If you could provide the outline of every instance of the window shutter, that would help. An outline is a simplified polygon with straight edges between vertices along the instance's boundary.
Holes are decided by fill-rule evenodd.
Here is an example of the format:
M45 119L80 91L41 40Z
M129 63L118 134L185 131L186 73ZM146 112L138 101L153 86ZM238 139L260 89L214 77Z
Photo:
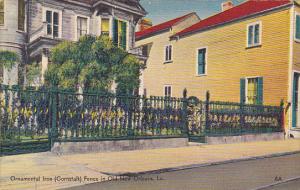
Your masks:
M299 105L298 104L298 89L299 91L298 86L299 76L298 74L294 74L293 87L293 96L292 117L292 127L295 128L297 124L297 109Z
M254 34L254 43L257 44L260 42L260 25L258 24L255 25Z
M118 20L116 19L114 19L113 24L113 42L117 47L118 45Z
M246 79L245 78L241 78L240 81L240 102L241 104L245 104L246 100L246 95L245 97L246 94L245 93Z
M165 61L168 61L168 56L169 58L168 54L169 50L169 46L166 46L165 49Z
M126 50L127 44L127 23L126 22L122 22L122 47L125 51Z
M168 60L172 60L172 46L170 44L169 49L169 55Z
M249 26L248 29L248 45L252 45L253 39L253 26Z
M300 15L297 15L296 18L296 38L299 39L300 39Z
M263 78L261 77L258 78L257 89L257 103L258 105L262 105L263 103Z
M50 11L46 11L46 15L47 29L47 35L52 35L52 12Z

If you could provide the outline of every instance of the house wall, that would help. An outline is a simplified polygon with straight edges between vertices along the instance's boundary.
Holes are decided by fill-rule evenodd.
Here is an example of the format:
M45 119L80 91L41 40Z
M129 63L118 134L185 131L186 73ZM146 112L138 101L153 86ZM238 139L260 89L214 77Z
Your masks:
M178 40L169 41L166 33L142 40L137 43L139 45L153 42L149 58L147 62L147 68L144 73L144 85L150 95L162 96L164 84L172 85L172 96L181 97L184 88L188 89L188 96L196 96L203 100L208 89L211 93L211 100L240 102L240 78L255 76L260 76L264 78L264 104L271 105L279 105L281 99L287 100L289 55L289 35L290 21L289 10L282 10L276 12L226 25L199 33L184 37ZM247 25L257 21L262 21L262 46L254 48L246 48L247 35ZM196 76L196 70L197 48L208 47L207 68L208 72L206 76ZM168 44L173 44L173 62L168 64L164 64L164 46Z
M23 62L24 48L25 39L26 35L25 35L24 31L19 31L18 28L18 14L16 14L18 11L18 0L5 0L4 3L5 14L4 19L4 26L0 26L0 50L6 50L15 52L19 55L20 59L21 59L19 63L16 63L16 65L13 69L9 71L6 69L4 69L3 78L3 83L13 85L18 83L18 65L19 65Z

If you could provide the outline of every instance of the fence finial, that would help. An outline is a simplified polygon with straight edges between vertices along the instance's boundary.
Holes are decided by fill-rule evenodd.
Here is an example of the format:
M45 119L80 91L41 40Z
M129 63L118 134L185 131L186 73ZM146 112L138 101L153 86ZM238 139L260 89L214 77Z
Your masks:
M186 98L187 98L187 91L186 87L183 91L183 97Z
M282 109L284 106L284 101L285 100L281 99L280 106Z
M208 90L206 93L206 101L209 101L210 99L210 92Z

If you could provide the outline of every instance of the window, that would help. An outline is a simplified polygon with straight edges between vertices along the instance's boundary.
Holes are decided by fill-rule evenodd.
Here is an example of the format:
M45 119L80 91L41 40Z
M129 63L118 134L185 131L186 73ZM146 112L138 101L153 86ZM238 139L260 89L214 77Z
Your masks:
M261 77L257 77L253 78L249 78L241 79L241 103L254 104L259 104L259 105L263 103L263 78Z
M164 96L169 97L173 96L172 95L172 87L170 85L166 85L165 87L164 85Z
M165 62L171 62L172 60L172 45L169 45L165 46Z
M102 18L101 21L101 35L104 35L109 36L110 26L109 21L111 21L107 18Z
M4 0L0 0L0 25L4 25Z
M48 10L46 12L47 31L47 35L49 35L53 37L59 37L59 13L57 12L52 11Z
M206 68L207 62L206 64L207 58L207 49L205 48L201 49L198 49L197 56L197 74L200 75L205 75L206 73Z
M88 32L88 19L83 17L79 17L78 15L77 20L77 37L78 39L82 36L87 34Z
M258 79L256 78L251 78L247 79L247 97L246 102L249 104L255 104L257 103L258 89L257 87L258 83Z
M25 4L24 0L18 0L18 30L24 31L25 29Z
M300 40L300 14L297 14L296 17L296 28L295 26L296 30L295 35L296 40Z
M113 41L115 45L125 50L126 50L127 46L127 24L126 22L115 19L114 19L113 36Z
M259 22L256 23L248 25L247 44L249 48L250 47L257 46L261 44L261 23Z

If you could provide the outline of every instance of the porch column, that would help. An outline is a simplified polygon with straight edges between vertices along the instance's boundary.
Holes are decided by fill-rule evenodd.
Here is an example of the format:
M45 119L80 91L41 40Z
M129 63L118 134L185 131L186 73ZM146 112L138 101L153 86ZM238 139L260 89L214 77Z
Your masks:
M47 48L43 49L42 55L41 70L41 84L44 84L44 75L48 67L49 59L49 49L45 49Z

